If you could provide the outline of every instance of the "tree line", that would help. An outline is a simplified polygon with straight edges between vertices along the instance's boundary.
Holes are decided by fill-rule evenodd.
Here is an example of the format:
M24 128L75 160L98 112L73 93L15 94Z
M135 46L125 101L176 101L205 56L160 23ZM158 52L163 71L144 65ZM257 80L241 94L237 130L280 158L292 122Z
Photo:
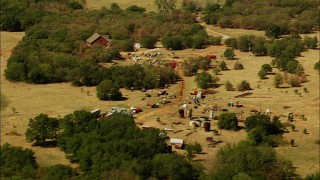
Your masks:
M319 29L319 21L318 10L319 2L316 0L305 1L293 0L283 0L281 1L271 0L247 1L239 0L227 0L224 6L217 4L207 4L204 10L204 21L208 24L218 25L222 28L238 28L262 30L268 31L274 29L279 29L279 35L284 35L292 33L310 33L315 29Z

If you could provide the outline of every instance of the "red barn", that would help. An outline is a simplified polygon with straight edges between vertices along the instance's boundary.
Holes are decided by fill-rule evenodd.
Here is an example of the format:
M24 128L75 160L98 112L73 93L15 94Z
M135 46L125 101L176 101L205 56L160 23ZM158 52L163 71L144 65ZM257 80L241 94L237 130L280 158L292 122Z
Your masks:
M109 47L110 40L108 35L101 35L97 33L95 33L87 39L86 42L89 46L96 45L101 45L106 48Z

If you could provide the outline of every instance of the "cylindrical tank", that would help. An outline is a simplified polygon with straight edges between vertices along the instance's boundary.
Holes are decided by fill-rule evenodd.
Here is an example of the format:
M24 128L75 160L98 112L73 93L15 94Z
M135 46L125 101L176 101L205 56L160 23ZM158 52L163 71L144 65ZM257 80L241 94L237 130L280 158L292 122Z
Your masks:
M184 118L184 111L185 110L181 109L179 111L179 116L180 118Z
M209 132L210 130L210 122L205 122L204 124L204 128L206 132Z
M209 118L212 119L213 119L214 115L214 114L213 110L210 110L210 113Z

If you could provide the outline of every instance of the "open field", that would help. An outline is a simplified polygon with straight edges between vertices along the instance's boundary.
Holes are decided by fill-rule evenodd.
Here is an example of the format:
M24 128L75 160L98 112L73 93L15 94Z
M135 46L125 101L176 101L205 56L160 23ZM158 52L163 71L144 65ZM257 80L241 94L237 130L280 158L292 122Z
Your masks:
M88 9L99 9L104 6L108 8L110 8L110 5L113 3L117 3L120 7L121 9L125 9L128 7L132 5L137 5L137 6L146 8L147 11L157 11L157 7L154 4L154 0L142 1L144 0L112 0L114 1L106 0L86 0L86 4ZM196 2L200 5L204 5L209 2L212 3L218 3L223 4L224 2L224 0L198 0L194 1ZM181 6L182 0L177 0L177 4L176 4L178 9L182 7Z
M145 93L137 91L120 90L128 99L124 101L99 101L96 97L95 87L75 87L68 83L41 85L35 85L23 83L15 83L7 81L3 75L7 60L11 50L25 34L1 32L1 94L5 95L9 103L7 107L1 111L1 144L8 142L13 145L26 147L34 150L38 163L43 166L55 164L70 164L62 151L57 148L43 148L33 147L25 141L24 135L29 119L34 117L40 113L45 113L51 116L63 116L76 110L83 109L90 110L98 108L106 112L110 107L117 106L127 107L134 106L139 106L145 111L135 116L136 122L160 128L174 128L167 134L173 138L183 138L187 143L197 141L202 145L204 154L199 155L194 159L203 163L206 168L210 170L210 165L220 147L227 143L237 142L246 139L246 133L244 129L237 132L220 130L221 136L213 136L213 132L205 132L202 127L194 131L189 125L189 120L178 117L179 101L179 90L183 88L182 101L187 103L194 111L194 117L209 116L208 112L203 110L207 107L215 104L232 112L244 112L242 119L250 115L250 108L264 111L269 108L273 115L286 115L292 111L296 116L294 123L297 131L284 134L284 140L295 139L296 147L287 145L276 148L279 156L292 161L297 169L297 173L303 177L308 174L313 173L319 170L319 146L315 142L319 137L319 73L314 70L313 65L319 60L319 50L310 50L302 53L301 57L297 58L305 69L309 81L298 88L282 88L277 89L273 87L273 75L268 75L268 79L260 80L257 74L262 64L271 62L272 57L256 57L249 53L235 51L236 57L244 66L244 70L233 70L233 66L237 60L225 60L230 70L220 72L219 77L221 86L214 89L215 93L206 95L205 99L200 100L201 105L195 110L193 104L189 104L191 90L196 88L193 77L183 77L183 81L169 87L168 92L177 95L177 99L172 99L172 103L153 110L145 104L156 103L160 99L154 95L157 90L148 91L153 97L142 100ZM219 59L215 61L222 61L221 56L226 48L225 46L212 46L204 49L196 50L189 49L180 51L168 51L160 47L153 51L161 51L164 55L158 59L172 60L169 54L173 52L179 57L176 61L181 61L188 57L201 55L216 54ZM244 93L235 91L226 91L222 83L228 80L235 85L244 80L249 81L253 90L249 91L254 94L245 98L234 98L234 96ZM207 148L206 136L212 136L216 140L220 139L224 142L215 148ZM242 108L227 107L227 102L238 102L245 107ZM118 63L122 65L133 64L132 60L128 60ZM211 129L218 129L215 121L211 121ZM303 121L298 117L304 114L308 121ZM142 49L134 53L138 55L147 50ZM294 93L295 89L301 92L301 96ZM309 134L303 134L303 129L307 129ZM173 149L179 153L185 153L185 151ZM308 89L309 93L303 91L304 86ZM174 122L181 122L180 125L171 124ZM160 117L161 124L155 120ZM282 117L281 121L286 122L286 118ZM222 112L215 112L215 116L220 114ZM291 106L285 110L283 106ZM227 34L233 37L237 35ZM213 61L212 66L217 64ZM192 132L191 136L186 135ZM225 30L221 32L226 34Z

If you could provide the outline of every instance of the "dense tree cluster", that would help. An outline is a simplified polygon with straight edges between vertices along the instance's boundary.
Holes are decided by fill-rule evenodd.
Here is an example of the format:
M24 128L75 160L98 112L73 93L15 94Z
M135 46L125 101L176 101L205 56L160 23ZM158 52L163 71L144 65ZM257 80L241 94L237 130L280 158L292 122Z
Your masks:
M40 6L44 8L33 8L43 14L43 16L34 16L40 20L32 18L35 22L26 30L26 35L14 50L12 55L8 60L7 69L5 75L7 79L14 81L22 81L39 84L71 81L81 85L96 85L102 81L97 79L97 76L104 76L96 72L106 71L97 64L103 62L109 62L113 59L122 59L118 51L133 51L133 43L143 41L148 37L146 44L150 47L154 44L154 40L170 36L177 36L179 35L191 37L192 41L187 47L198 47L202 46L203 37L207 37L205 31L202 26L195 24L194 18L189 14L178 12L174 14L140 13L142 10L138 7L133 6L124 11L115 5L97 10L88 11L80 9L74 10L54 1L35 1L37 2L33 7ZM95 32L104 35L108 35L112 39L110 47L106 50L100 46L93 47L89 47L83 42ZM1 2L3 14L6 9L24 9L28 7L29 0L21 4L17 1L14 0ZM48 10L46 2L50 4L51 10L49 14ZM65 1L71 4L75 1ZM29 17L24 14L24 18ZM20 17L12 15L16 18Z
M224 6L220 6L219 4L207 4L204 13L204 19L207 24L216 24L223 28L242 28L249 29L266 30L266 35L272 37L276 38L282 35L292 33L311 33L313 28L319 28L319 21L318 10L319 2L316 0L311 0L307 2L298 0L284 0L280 1L272 0L247 1L233 0L226 1Z
M188 28L181 28L181 29L177 31L167 32L164 36L161 42L165 48L175 50L180 50L188 48L193 48L198 49L203 48L207 45L209 45L208 39L209 37L206 32L204 28L201 25L197 24L193 24ZM212 41L212 36L211 39Z
M30 149L24 149L20 147L15 147L10 145L6 143L2 145L0 149L0 153L1 163L0 162L1 170L1 179L4 178L8 178L10 177L18 179L31 179L35 177L36 171L38 167L38 165L36 161L35 162L34 152Z
M105 177L113 171L122 173L113 175L121 179L125 177L139 177L143 179L147 179L151 177L163 179L179 179L178 177L185 179L197 179L202 172L201 169L192 166L185 157L174 154L168 154L168 149L164 138L160 136L160 129L149 129L145 130L141 129L136 126L132 117L124 114L114 114L106 118L95 119L90 112L82 110L76 111L61 118L58 118L59 122L58 146L62 148L71 162L77 162L81 171L81 177L89 179L97 179ZM35 162L32 151L24 150L32 156L32 159L23 159L24 156L16 155L24 161L17 165L13 160L7 158L8 153L14 153L17 151L5 151L9 146L6 144L1 152L1 160L6 162L1 164L6 171L5 177L16 175L20 175L24 177L33 177L37 169L37 165L26 165L27 163ZM42 168L41 167L37 174L44 179L52 178L55 179L68 178L78 175L70 167L59 165ZM36 127L31 127L29 131L45 136L46 132ZM192 150L196 152L201 152L197 143ZM42 122L40 118L35 118L36 121ZM19 174L21 172L30 174ZM49 117L46 115L40 115L42 116Z
M258 147L247 141L243 141L237 144L228 144L220 149L219 149L216 160L214 164L213 169L210 175L210 179L244 179L248 180L253 179L272 179L276 180L287 179L294 177L294 171L292 163L285 161L279 160L276 156L275 151L268 147Z
M247 118L244 123L246 127L248 134L248 136L249 140L253 141L254 144L258 145L262 143L265 143L274 147L275 143L270 135L276 135L281 134L284 127L277 116L273 116L272 121L271 120L269 115L259 114L255 114L257 115L252 115Z
M183 72L185 76L191 76L197 73L199 69L202 70L206 70L210 67L211 61L211 59L207 57L200 56L195 58L190 58L187 60L183 61Z

